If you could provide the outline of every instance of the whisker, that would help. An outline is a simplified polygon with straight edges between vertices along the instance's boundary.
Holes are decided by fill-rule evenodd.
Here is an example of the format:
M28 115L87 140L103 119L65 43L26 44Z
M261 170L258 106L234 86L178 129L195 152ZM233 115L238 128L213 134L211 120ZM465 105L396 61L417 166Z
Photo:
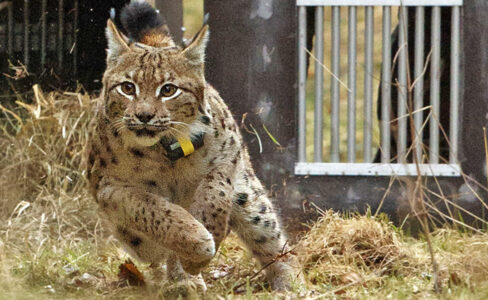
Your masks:
M123 126L126 124L123 122L116 122L118 121L111 123L110 126L113 127Z
M168 127L171 129L175 131L184 136L186 135L183 131L179 130L178 129L173 127Z
M119 125L120 124L124 124L123 120L122 119L118 119L114 121L109 124L110 129L111 128L115 128L114 127Z
M171 132L169 132L172 138L177 139L177 135L170 131L172 130L177 131L178 134L178 131L174 128L170 127L167 129Z
M174 129L179 131L180 132L182 133L180 134L187 135L191 135L191 131L189 127L183 127L181 128L173 127ZM182 125L180 124L175 124L176 126L178 125Z
M115 124L117 125L113 126L113 130L114 128L116 132L119 133L122 129L126 129L127 128L125 124L126 123L121 123L119 124Z
M122 128L126 127L125 124L121 124L113 128L117 129L115 130L120 130Z
M177 123L173 125L178 126L180 126L185 129L189 129L190 128L190 124L188 124L184 123L180 124Z
M181 128L187 129L188 127L189 126L185 127L184 125L180 124L172 124L176 126L181 126Z
M190 124L184 123L185 122L173 121L169 121L169 124L179 125L190 126Z

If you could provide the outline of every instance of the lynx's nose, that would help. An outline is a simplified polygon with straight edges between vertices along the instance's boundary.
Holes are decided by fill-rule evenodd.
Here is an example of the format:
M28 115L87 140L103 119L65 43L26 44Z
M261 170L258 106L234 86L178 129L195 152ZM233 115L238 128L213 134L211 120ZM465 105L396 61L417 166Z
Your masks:
M135 115L139 121L141 121L143 123L147 123L152 119L154 118L155 114L146 112L142 112Z

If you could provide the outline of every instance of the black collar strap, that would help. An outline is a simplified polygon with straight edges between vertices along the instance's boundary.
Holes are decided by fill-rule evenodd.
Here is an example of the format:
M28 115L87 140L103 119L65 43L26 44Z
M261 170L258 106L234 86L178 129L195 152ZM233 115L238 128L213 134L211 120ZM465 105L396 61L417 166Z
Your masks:
M171 161L175 161L180 158L188 156L196 150L200 148L204 145L204 140L205 132L201 132L192 136L191 138L185 137L171 138L166 136L161 139L160 143L166 151L166 155ZM200 119L201 122L205 124L209 124L209 118L206 116L202 116Z
M204 145L204 140L205 132L198 133L200 134L193 135L191 139L187 138L183 138L179 137L178 139L163 137L159 143L164 147L166 151L166 155L170 160L174 161L183 157L188 156L198 149Z

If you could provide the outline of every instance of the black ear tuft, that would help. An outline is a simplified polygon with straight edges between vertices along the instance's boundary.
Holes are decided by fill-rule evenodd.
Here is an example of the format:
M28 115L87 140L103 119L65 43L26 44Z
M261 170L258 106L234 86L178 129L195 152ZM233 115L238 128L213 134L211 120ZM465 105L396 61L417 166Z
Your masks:
M145 2L137 1L131 1L131 3L125 6L122 10L120 19L123 26L130 39L138 41L142 38L147 31L158 28L164 25L165 23L162 16L149 4Z

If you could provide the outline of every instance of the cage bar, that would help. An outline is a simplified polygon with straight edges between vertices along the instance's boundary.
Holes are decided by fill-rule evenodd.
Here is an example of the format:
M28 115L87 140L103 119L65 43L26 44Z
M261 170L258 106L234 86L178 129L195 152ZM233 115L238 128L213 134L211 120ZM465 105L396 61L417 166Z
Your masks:
M463 0L297 0L297 5L302 6L458 6L463 4Z
M324 38L323 40L324 32L324 15L322 5L315 8L315 54L316 58L315 65L315 78L314 82L315 86L315 96L314 119L314 162L322 162L323 132L323 66L322 68L324 57Z
M307 76L306 49L306 42L307 30L306 25L307 21L306 14L306 7L302 6L299 9L298 32L299 30L298 43L298 162L306 162L306 84Z
M331 93L331 162L339 162L340 158L340 150L339 146L340 142L339 122L340 104L340 91L339 86L340 66L340 7L335 5L332 9L332 59Z
M391 35L390 31L391 25L391 7L386 6L383 7L382 34L382 67L381 90L381 163L388 163L390 160L390 139L391 141L390 133L391 91Z
M64 42L63 44L64 24L64 5L63 0L58 0L58 46L58 70L61 71L63 67L63 48Z
M415 137L414 142L416 161L421 164L422 160L423 150L422 148L423 138L422 124L423 126L423 113L422 108L423 108L424 78L423 72L424 68L424 54L425 48L424 44L425 30L425 9L421 6L416 7L415 28L415 50L414 73L414 80L413 78L414 86L414 119Z
M432 9L431 32L429 37L432 49L425 49L426 37L425 6L436 0L424 0L415 9L415 44L411 45L414 58L413 78L409 75L408 26L408 8L399 4L398 31L398 52L392 53L391 13L395 0L362 1L354 3L362 6L371 2L371 6L365 6L364 69L358 71L357 58L357 6L344 4L355 0L316 0L320 2L332 3L331 34L331 108L330 115L331 137L330 162L322 162L322 152L323 90L323 29L323 5L315 8L315 50L316 54L314 132L314 162L308 162L304 159L295 164L295 175L360 176L413 176L419 174L423 176L460 176L461 170L457 161L459 120L460 58L460 6L452 6L451 49L451 76L449 137L451 149L448 162L439 163L440 131L440 75L441 7L439 3ZM380 145L381 163L372 163L373 111L374 25L374 6L382 6L382 60L380 98ZM347 124L347 150L347 157L341 161L340 147L344 146L340 140L339 112L340 108L340 75L341 9L345 5L348 9ZM357 75L364 70L364 118L363 147L364 163L356 163L356 127ZM429 92L431 112L429 124L430 146L428 163L423 162L423 134L425 107L424 99L426 91L424 87L425 70L429 71L430 81ZM307 63L301 59L299 54L299 102L305 111L305 88L306 72L300 70ZM410 109L412 109L413 123L412 145L415 149L412 161L407 161ZM396 93L398 106L392 108L392 86L397 89ZM299 43L305 44L306 32L299 28L300 37ZM305 113L299 108L299 122L305 123ZM429 68L426 69L426 52L431 50ZM413 103L408 102L411 82L413 91ZM392 144L396 142L396 157L392 156ZM392 74L394 61L397 65L396 74ZM305 15L304 6L300 6L299 13ZM392 121L399 125L393 131ZM305 124L298 132L304 132ZM301 26L307 25L300 19ZM390 163L393 158L398 163Z
M73 64L73 75L76 76L77 74L77 64L78 54L77 47L78 47L77 43L78 25L79 9L79 5L78 0L74 0L74 13L72 31L73 29L73 50L72 54Z
M374 7L369 6L365 8L365 64L364 73L365 71L364 80L364 125L363 131L364 141L363 139L364 147L364 162L372 162L372 143L373 121L373 71L374 73L373 65L374 43Z
M459 67L460 45L460 8L456 6L452 8L451 23L451 58L450 83L451 87L450 94L450 129L449 133L450 151L449 162L452 164L457 163L458 153L459 107Z
M42 0L41 5L41 66L44 66L46 61L46 42L47 27L46 29L47 24L46 20L47 8L47 0Z
M368 163L296 163L295 168L295 174L300 175L354 176L412 176L417 175L417 164L412 163L404 164L390 164ZM459 164L439 164L435 165L429 164L418 164L421 176L447 176L445 177L460 176L461 171Z
M9 55L12 56L14 51L13 47L14 33L14 29L13 10L13 3L14 2L10 1L7 8L9 10L7 11L8 17L8 24L7 43L7 50Z
M439 164L439 137L440 115L440 82L441 68L440 61L441 17L441 8L437 6L432 8L432 26L431 30L432 52L431 61L430 84L430 92L431 110L432 112L430 120L430 141L429 145L430 149L429 154L429 160L431 164Z
M24 43L23 48L24 60L23 62L26 67L30 66L29 65L29 44L30 30L29 21L30 23L29 16L29 0L24 0L23 19L24 17Z
M398 37L399 35L398 44L398 83L397 96L398 100L397 115L398 120L397 157L399 163L404 163L406 160L407 136L407 119L408 121L407 110L408 84L407 81L408 59L408 32L407 23L408 21L407 8L402 6L399 10L399 24L398 31L399 29Z
M357 61L356 51L357 45L356 40L357 20L356 7L350 6L348 13L348 115L347 136L348 162L355 162L356 158L356 59Z

